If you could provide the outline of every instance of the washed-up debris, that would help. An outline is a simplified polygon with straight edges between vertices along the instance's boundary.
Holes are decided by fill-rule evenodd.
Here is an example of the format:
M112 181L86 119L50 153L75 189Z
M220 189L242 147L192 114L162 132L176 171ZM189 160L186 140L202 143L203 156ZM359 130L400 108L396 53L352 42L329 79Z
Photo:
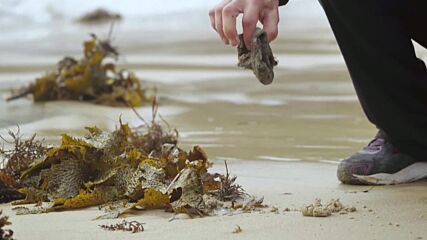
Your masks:
M37 214L48 213L51 208L53 205L53 203L43 204L40 202L33 206L29 206L25 207L23 206L19 206L12 208L16 215L26 215Z
M137 221L128 221L124 220L120 223L108 225L99 225L102 229L110 231L126 231L134 233L143 232L144 230L143 223L141 223Z
M240 185L235 183L236 177L230 176L227 164L225 176L218 173L212 174L207 171L211 164L205 151L199 146L195 146L187 152L178 147L178 134L176 130L164 129L156 120L157 105L153 104L153 121L138 127L132 128L121 122L115 131L104 131L95 127L88 127L86 137L78 138L64 134L60 145L49 148L41 158L31 160L25 169L21 169L14 189L26 197L11 203L15 205L28 204L37 204L33 207L14 207L17 214L36 214L77 209L93 206L98 206L106 213L96 219L105 219L116 218L125 213L137 210L160 209L196 216L216 215L225 213L230 214L237 211L249 212L262 207L263 198L256 198L245 193Z
M8 202L24 198L26 196L17 190L18 182L22 172L28 168L35 160L39 159L45 155L48 149L43 145L42 141L35 140L36 134L26 140L22 140L22 136L20 134L20 128L15 132L9 131L8 133L11 140L7 140L0 136L0 138L8 144L14 146L10 150L0 147L0 156L3 156L0 160L0 203Z
M341 203L339 199L331 199L326 205L322 205L321 201L320 199L316 199L314 203L304 206L301 209L303 216L318 217L326 217L330 216L334 213L345 214L356 211L356 207L348 207Z
M3 182L11 186L15 186L17 181L18 181L23 170L27 169L31 163L43 157L47 153L47 148L43 146L43 142L35 139L36 135L35 134L28 139L23 141L19 127L16 132L8 131L8 134L11 140L8 140L0 136L4 142L13 145L13 148L9 150L2 147L0 149L0 153L3 157L1 163L1 168L0 174L8 176L12 178L8 181L3 180Z
M14 91L7 101L18 99L32 94L34 102L40 102L60 100L65 100L86 101L104 105L115 106L139 106L148 100L140 81L134 73L121 69L117 69L114 63L117 59L119 54L116 48L111 45L110 40L100 40L92 33L92 39L84 42L83 59L77 60L71 57L66 57L58 62L56 70L48 73L30 85Z
M3 240L13 240L13 236L14 232L12 230L8 229L2 229L6 226L12 224L8 221L9 217L7 216L3 216L2 214L2 210L0 210L0 239Z
M237 48L238 50L238 66L247 69L252 69L255 75L262 84L267 85L272 83L274 78L274 73L273 69L278 63L273 55L271 48L268 41L267 35L261 28L257 28L254 33L251 44L250 49L244 44L243 34L239 35L240 42Z
M232 232L232 233L237 234L242 232L243 231L241 227L238 225L236 225L236 226Z
M277 214L279 213L279 208L275 207L272 207L270 210L270 212Z
M218 189L213 191L213 193L219 200L224 201L229 201L235 199L241 198L244 193L244 192L243 188L239 185L235 183L237 176L231 176L229 172L228 166L226 161L224 161L226 171L225 175L217 175L220 181L219 183L220 185ZM212 187L215 188L215 186Z
M77 22L85 24L91 24L106 23L111 22L118 21L122 20L122 16L120 14L111 12L111 11L101 8L99 8L85 14L77 19Z

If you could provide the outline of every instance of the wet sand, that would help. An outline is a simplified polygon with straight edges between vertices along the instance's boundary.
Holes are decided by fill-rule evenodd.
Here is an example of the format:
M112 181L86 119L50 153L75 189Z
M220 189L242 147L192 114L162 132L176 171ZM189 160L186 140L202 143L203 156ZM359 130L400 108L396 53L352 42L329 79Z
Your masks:
M227 160L233 174L238 175L238 181L249 193L265 197L266 204L279 207L280 214L268 212L196 219L179 219L168 223L171 214L158 211L143 212L128 219L145 222L146 232L139 234L117 233L102 231L97 225L116 221L91 221L100 212L95 208L68 212L52 213L34 216L15 216L7 204L0 207L10 216L17 239L219 239L427 239L427 183L423 182L398 186L373 188L341 185L335 177L336 166L339 160L364 146L376 132L365 118L359 105L341 56L328 30L317 40L311 34L298 31L285 30L282 37L273 46L279 60L275 81L271 86L263 86L248 72L236 68L235 50L221 45L214 34L210 33L201 37L164 41L155 42L144 34L116 40L124 55L120 65L138 73L148 87L157 86L161 113L171 126L179 130L181 138L180 146L186 149L195 144L199 144L206 149L214 166L212 171L223 171L223 161ZM57 102L39 104L24 99L9 103L0 100L0 132L3 136L8 129L19 125L22 133L29 135L35 132L49 143L57 142L61 133L81 135L83 126L94 125L107 129L114 128L120 116L133 125L138 125L137 119L129 109L103 107L83 103ZM64 55L80 55L80 42L86 37L82 33L69 39L65 36L54 38L51 47L44 43L38 48L38 41L30 41L25 45L11 49L6 46L0 47L1 56L9 56L0 60L1 93L4 98L9 89L30 81L49 69ZM359 211L346 215L338 215L323 219L303 217L299 212L281 212L285 207L298 208L313 201L317 197L324 199L339 198L346 204L355 206ZM149 106L140 109L148 121L151 115ZM236 224L242 227L243 233L231 234ZM66 40L63 51L57 47Z

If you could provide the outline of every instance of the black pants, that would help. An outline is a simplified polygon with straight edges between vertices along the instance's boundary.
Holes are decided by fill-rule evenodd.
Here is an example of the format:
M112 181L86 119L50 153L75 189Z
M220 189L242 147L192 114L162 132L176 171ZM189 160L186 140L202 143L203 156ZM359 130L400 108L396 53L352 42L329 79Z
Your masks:
M422 161L427 161L427 71L424 62L416 57L411 38L427 49L427 0L320 0L329 20L345 60L362 106L369 120L388 135L391 141L400 151L408 154Z

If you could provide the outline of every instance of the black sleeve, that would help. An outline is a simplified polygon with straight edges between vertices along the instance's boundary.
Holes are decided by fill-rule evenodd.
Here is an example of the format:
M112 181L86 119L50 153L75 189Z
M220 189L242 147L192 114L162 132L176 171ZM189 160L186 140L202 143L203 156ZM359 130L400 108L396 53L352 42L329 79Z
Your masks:
M289 0L279 0L279 6L281 6L287 4Z

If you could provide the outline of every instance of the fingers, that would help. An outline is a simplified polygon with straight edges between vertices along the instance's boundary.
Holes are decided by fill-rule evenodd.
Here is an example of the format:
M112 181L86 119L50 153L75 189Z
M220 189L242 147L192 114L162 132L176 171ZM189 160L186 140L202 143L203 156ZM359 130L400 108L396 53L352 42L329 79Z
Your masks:
M239 43L239 39L236 27L236 19L239 14L243 13L242 25L243 27L244 41L246 46L250 48L253 35L255 31L258 22L260 19L263 25L263 29L267 34L269 42L273 41L277 37L278 33L279 11L278 13L278 2L275 0L271 2L250 1L228 0L223 0L220 4L209 12L210 21L212 26L226 45L230 43L235 46Z
M243 31L244 35L244 40L245 44L248 48L251 46L252 38L256 28L256 25L259 19L259 8L249 6L244 12L242 22Z
M211 26L216 32L215 23L215 9L211 9L209 12L210 22L211 22Z
M263 28L264 32L266 32L268 39L269 43L270 42L276 39L278 35L278 31L279 15L278 9L273 9L265 14L263 19L262 20Z
M235 2L231 2L223 8L222 14L223 26L223 31L225 36L232 46L236 46L239 42L238 35L236 27L236 19L237 17L242 11Z
M222 14L223 8L231 1L229 0L225 0L209 12L209 14L211 22L212 27L213 27L220 37L225 44L229 44L229 42L226 37L223 31L223 25Z

